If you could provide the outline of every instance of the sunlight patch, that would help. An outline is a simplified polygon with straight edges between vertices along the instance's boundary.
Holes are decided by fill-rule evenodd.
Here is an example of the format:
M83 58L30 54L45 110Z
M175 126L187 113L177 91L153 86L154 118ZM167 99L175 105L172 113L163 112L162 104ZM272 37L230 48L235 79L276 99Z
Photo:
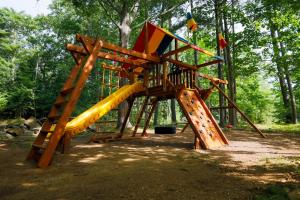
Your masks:
M20 162L16 163L17 166L24 166L24 163Z
M35 183L22 183L22 186L27 187L32 187L38 185Z
M102 144L93 144L87 145L89 144L86 144L82 145L77 145L73 148L97 148L105 146Z
M107 157L103 154L98 154L92 157L91 157L84 158L78 161L81 163L92 163L102 158L103 158Z
M3 147L6 147L6 144L0 144L0 150L8 151L7 150L9 149Z
M131 162L138 161L140 159L134 158L126 158L121 161L126 162Z

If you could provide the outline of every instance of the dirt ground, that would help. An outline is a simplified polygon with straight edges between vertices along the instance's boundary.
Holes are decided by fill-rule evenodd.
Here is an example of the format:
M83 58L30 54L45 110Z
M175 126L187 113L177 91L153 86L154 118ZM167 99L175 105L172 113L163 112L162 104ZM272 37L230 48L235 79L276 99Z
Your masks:
M87 144L88 136L82 136L74 139L69 154L56 154L51 167L44 169L37 169L33 163L24 161L34 137L27 135L20 136L14 139L0 141L0 199L52 199L70 200L85 199L127 199L140 200L145 199L149 200L154 199L178 199L182 200L189 199L209 199L213 200L220 199L251 199L264 188L271 184L287 184L297 186L300 182L300 135L268 134L267 138L263 139L254 132L236 131L227 131L226 135L230 141L230 145L213 150L205 151L192 151L193 137L190 129L184 133L173 135L159 135L149 134L151 138L119 141L102 144L93 143Z

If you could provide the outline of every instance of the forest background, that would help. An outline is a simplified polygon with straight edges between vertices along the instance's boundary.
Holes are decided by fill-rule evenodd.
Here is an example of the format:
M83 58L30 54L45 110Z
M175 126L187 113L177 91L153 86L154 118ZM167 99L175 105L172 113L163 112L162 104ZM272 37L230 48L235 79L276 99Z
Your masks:
M225 62L222 66L217 65L204 69L199 72L229 80L229 85L223 88L226 92L255 123L266 124L277 123L296 124L299 118L300 106L300 6L297 0L250 0L246 1L228 0L170 0L166 1L150 0L118 0L112 1L90 0L85 1L73 0L53 0L50 6L50 14L33 17L7 8L0 8L0 108L1 118L9 118L34 116L38 118L46 117L56 97L74 64L72 57L65 49L65 44L75 42L75 33L85 34L94 37L100 37L110 42L128 48L132 47L145 21L150 21L179 35L207 50L217 52L217 33L222 32L229 45L219 53L225 58ZM100 60L90 76L73 115L77 115L98 101L100 88L102 69ZM166 101L160 103L154 118L154 124L174 123L184 120L177 103ZM242 120L232 111L221 110L213 112L223 126L227 124L243 125ZM191 11L198 24L198 30L192 33L186 29L186 13ZM216 92L207 102L211 107L228 104ZM207 57L186 53L179 58L184 61L194 62L195 55L198 63L203 63ZM209 86L200 79L198 85L205 87ZM132 117L139 111L135 109Z

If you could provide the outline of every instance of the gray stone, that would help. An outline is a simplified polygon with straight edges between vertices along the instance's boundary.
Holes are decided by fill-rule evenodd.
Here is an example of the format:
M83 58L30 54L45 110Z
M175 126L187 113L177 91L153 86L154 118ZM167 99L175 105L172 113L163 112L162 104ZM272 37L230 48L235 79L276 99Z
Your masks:
M24 134L24 129L20 127L12 127L14 128L9 128L5 129L5 132L13 136L18 136Z
M27 119L27 121L26 119L24 123L30 130L37 129L41 128L41 125L38 123L36 118L35 117L31 117Z
M290 200L300 200L300 189L298 188L296 189L295 189L288 193L288 196Z

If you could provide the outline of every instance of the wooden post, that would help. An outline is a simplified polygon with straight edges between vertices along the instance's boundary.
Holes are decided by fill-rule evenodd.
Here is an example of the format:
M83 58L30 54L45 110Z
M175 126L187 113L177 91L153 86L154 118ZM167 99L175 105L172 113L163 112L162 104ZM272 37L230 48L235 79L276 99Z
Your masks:
M133 104L135 99L133 98L129 98L128 101L128 105L129 103L128 107L123 123L121 127L120 132L116 138L122 138L122 137L124 133L125 128L131 112Z
M179 49L178 48L178 42L176 38L175 40L175 50ZM175 60L178 60L178 53L176 53L175 56Z
M148 127L152 116L154 112L156 106L157 106L158 101L156 98L153 102L150 112L146 121L144 127L142 134L142 136L147 136L147 135L146 131Z
M136 124L134 130L132 134L132 137L135 137L137 131L141 120L144 112L147 106L149 98L149 96L146 96L141 109L138 116Z
M163 78L162 83L163 87L163 91L166 91L167 89L167 84L166 86L167 82L167 62L163 62Z
M214 87L218 89L219 91L230 103L242 116L259 134L263 137L266 138L266 136L254 125L251 121L238 107L223 91L215 82L211 81L211 82L214 86Z
M143 74L144 72L144 85L147 89L149 86L149 69L144 69Z
M59 119L52 135L49 140L47 147L41 157L38 163L38 167L44 168L48 166L51 160L58 143L64 134L64 131L69 118L71 115L76 104L78 100L84 85L97 59L97 54L102 47L103 43L99 40L97 40L94 47L91 45L92 52L91 50L90 55L86 61L81 74L70 96L70 99L66 105ZM48 117L52 116L51 115L50 113Z
M182 133L186 130L189 125L189 123L186 123L184 127L183 128L180 133Z

